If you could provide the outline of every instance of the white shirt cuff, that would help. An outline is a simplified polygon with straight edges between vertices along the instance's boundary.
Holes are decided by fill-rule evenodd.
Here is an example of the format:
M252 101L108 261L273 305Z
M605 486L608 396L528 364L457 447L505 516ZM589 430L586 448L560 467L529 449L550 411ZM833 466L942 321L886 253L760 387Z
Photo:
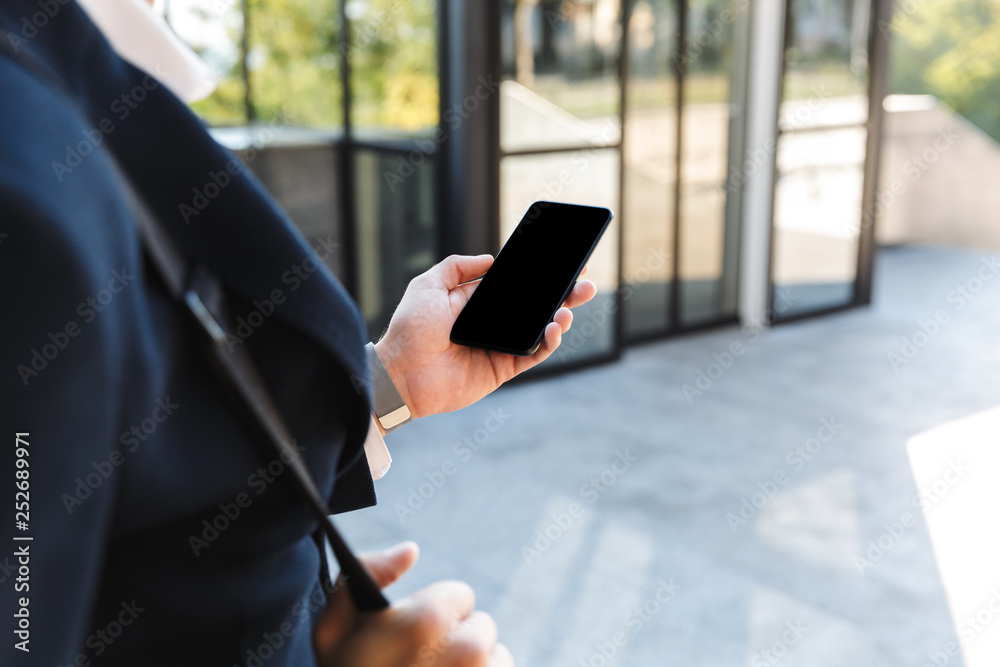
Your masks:
M383 438L380 433L374 416L372 416L370 426L364 444L364 448L373 480L377 480L383 477L390 468L392 460Z

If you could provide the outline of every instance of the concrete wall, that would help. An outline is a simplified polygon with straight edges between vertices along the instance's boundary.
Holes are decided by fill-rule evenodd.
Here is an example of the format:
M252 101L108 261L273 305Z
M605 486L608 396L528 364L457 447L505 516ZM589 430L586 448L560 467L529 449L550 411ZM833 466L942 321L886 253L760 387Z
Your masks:
M916 243L952 245L1000 250L1000 144L932 96L889 96L885 103L886 112L878 189L876 232L878 241L883 244Z

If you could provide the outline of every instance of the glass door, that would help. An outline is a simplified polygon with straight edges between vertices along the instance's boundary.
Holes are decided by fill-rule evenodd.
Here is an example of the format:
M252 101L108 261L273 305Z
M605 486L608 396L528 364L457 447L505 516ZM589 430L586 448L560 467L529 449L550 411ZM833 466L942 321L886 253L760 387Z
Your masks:
M866 161L869 149L869 38L871 10L870 0L789 0L787 8L785 55L776 161L771 272L772 288L772 311L779 320L846 307L857 303Z
M542 367L551 369L617 357L618 351L619 224L621 219L622 83L621 77L622 7L620 0L501 0L500 8L499 224L499 247L511 233L531 203L541 199L607 207L616 211L616 219L603 237L589 263L587 278L598 284L596 299L575 311L574 326L556 353Z
M738 0L636 0L630 4L627 32L628 69L625 98L623 295L625 335L631 340L640 340L733 320L737 311L737 285L742 186L741 170L732 166L742 164L746 72L750 3Z

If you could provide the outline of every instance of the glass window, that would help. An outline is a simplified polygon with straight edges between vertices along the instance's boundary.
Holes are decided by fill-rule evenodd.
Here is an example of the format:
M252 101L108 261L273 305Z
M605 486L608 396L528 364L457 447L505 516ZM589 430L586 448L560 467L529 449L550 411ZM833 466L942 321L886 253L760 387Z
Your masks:
M247 120L245 81L242 72L242 45L243 19L240 0L206 3L195 0L172 0L164 5L164 17L174 31L195 51L211 70L217 79L218 85L211 97L191 105L194 110L212 126L232 126L245 124Z
M674 208L677 173L676 134L678 121L674 54L677 42L677 6L675 0L640 0L633 5L628 28L629 75L625 115L623 233L623 279L625 286L622 295L625 333L632 338L664 332L670 327L670 306L674 248Z
M330 127L342 125L342 96L338 42L339 36L337 0L249 0L249 22L247 63L255 120L301 126Z
M726 274L735 274L738 261L735 240L738 228L738 207L729 206L727 174L729 170L731 133L741 118L743 101L738 93L743 87L745 75L744 58L734 58L735 49L741 42L735 38L748 19L748 3L737 0L691 0L688 8L685 43L680 56L684 72L683 89L680 209L679 267L681 284L681 320L684 325L694 325L732 315L736 313L735 282Z
M398 303L411 279L431 267L435 261L435 209L434 164L432 156L412 164L413 170L405 178L389 181L385 177L385 173L394 173L402 160L410 160L410 154L387 149L359 148L354 155L356 194L356 243L358 274L358 292L357 299L373 340L377 340L388 325L393 310Z
M861 210L866 134L863 126L822 132L789 133L782 136L779 146L774 211L773 273L775 313L780 317L848 303L852 300L858 257L858 238Z
M210 3L191 0L172 0L166 7L165 16L172 26L215 72L220 84L210 97L191 106L212 125L241 125L253 121L312 127L340 127L342 123L342 90L340 78L338 0L218 0Z
M868 29L870 0L789 0L789 20L783 88L783 100L798 100L813 97L817 90L823 91L826 97L867 97L867 67ZM849 115L853 122L864 122L867 115L867 105L853 107Z
M620 161L617 149L583 149L575 152L561 152L540 155L508 156L501 162L500 185L500 232L503 241L510 235L530 205L537 200L558 200L581 204L615 208L619 199L618 190ZM574 311L574 326L556 353L543 364L554 366L588 357L610 354L616 350L615 329L616 291L618 284L618 242L617 222L612 222L589 261L586 277L597 284L598 297Z
M786 48L786 68L783 83L783 101L780 108L775 191L772 259L773 309L779 318L850 304L855 296L867 135L868 32L870 4L868 0L791 0Z
M436 0L348 0L345 8L351 29L348 52L351 74L351 123L360 136L383 136L387 134L418 135L431 133L438 127L439 99Z
M621 37L619 0L503 0L501 4L502 72L500 147L505 151L584 145L613 145L619 143L621 134L619 117L620 89L618 62Z

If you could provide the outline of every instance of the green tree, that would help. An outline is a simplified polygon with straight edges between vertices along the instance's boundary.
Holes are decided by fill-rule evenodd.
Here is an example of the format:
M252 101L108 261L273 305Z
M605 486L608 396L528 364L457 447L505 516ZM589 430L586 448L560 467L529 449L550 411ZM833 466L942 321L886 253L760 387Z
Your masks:
M438 121L438 102L436 4L434 0L367 0L355 4L357 15L349 17L352 26L349 53L352 73L351 82L354 103L352 120L359 126L388 128L410 133L435 127Z
M890 66L890 91L895 93L934 94L1000 142L1000 3L996 0L908 0L899 5L890 27L893 39Z
M339 0L248 0L247 65L252 110L258 121L325 127L343 125ZM356 125L413 133L437 126L438 104L436 5L435 0L351 0L348 4L348 17L351 30L347 51L351 69L352 119ZM245 96L242 55L239 50L244 28L242 21L231 21L229 35L236 57L224 65L219 87L211 97L193 106L211 124L232 125L246 123ZM225 11L238 16L242 0L217 0L211 9L195 9L209 19L211 11Z

